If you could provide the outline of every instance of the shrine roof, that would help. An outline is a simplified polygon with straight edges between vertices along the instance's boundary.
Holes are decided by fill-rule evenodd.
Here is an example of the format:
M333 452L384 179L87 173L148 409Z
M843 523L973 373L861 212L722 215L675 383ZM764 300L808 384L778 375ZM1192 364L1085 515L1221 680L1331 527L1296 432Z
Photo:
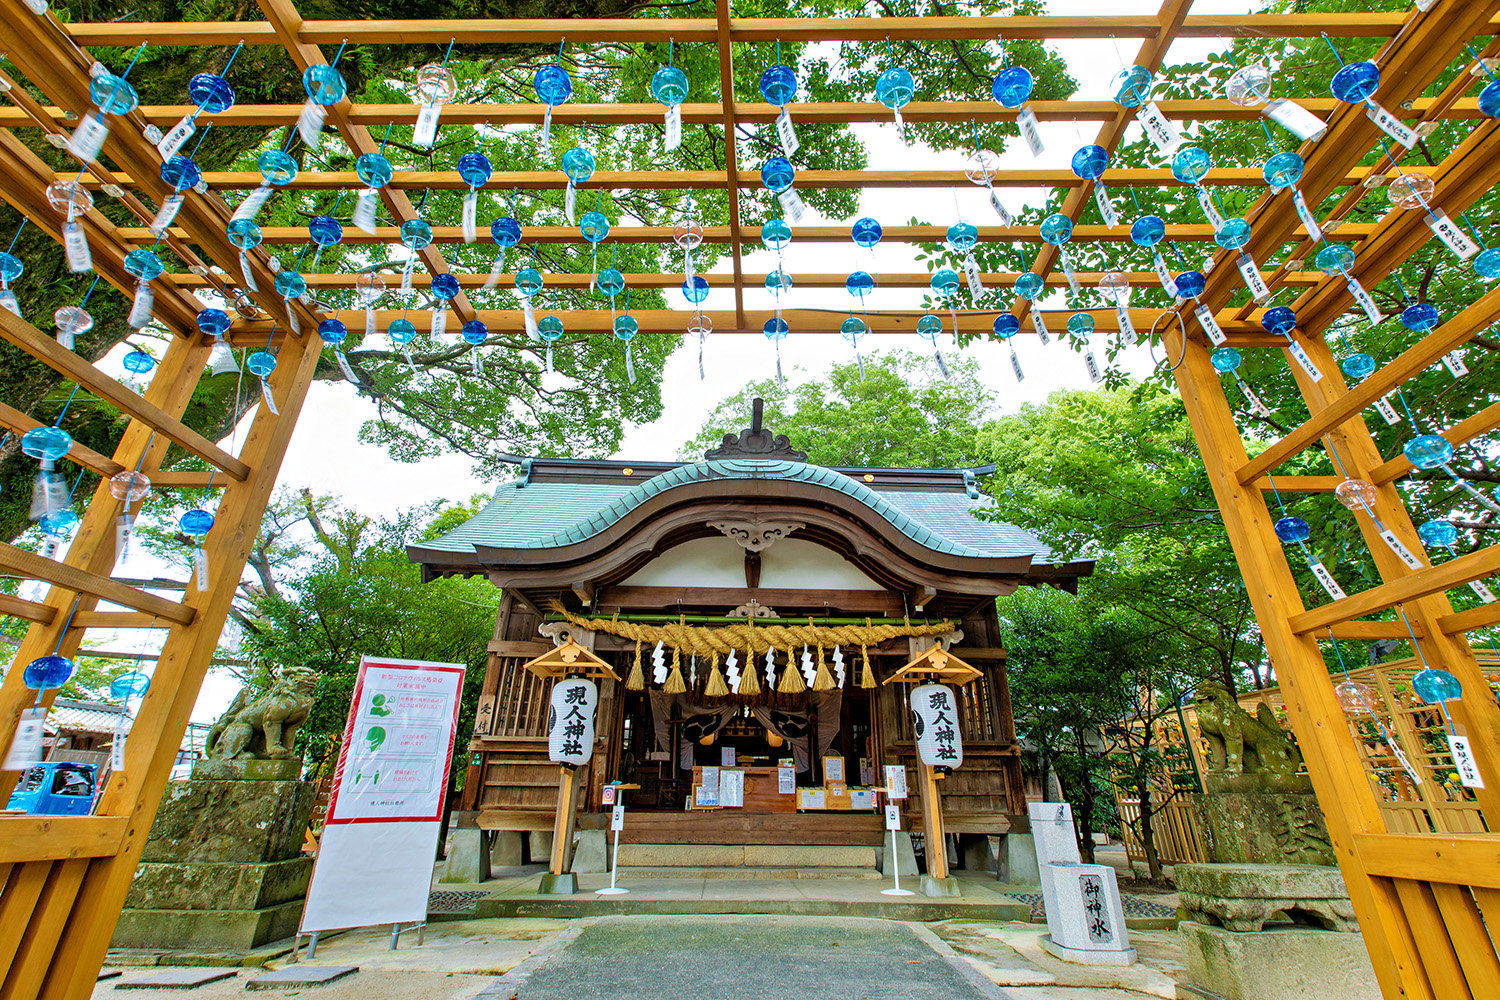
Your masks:
M1050 563L1052 554L1040 540L1020 527L984 516L995 504L975 488L973 472L966 476L963 470L898 470L834 469L785 458L734 457L677 465L662 463L555 463L539 474L535 466L523 470L522 478L499 485L491 501L468 522L433 540L413 547L413 552L472 552L477 548L544 549L573 544L599 534L645 500L693 482L722 481L727 488L724 497L733 500L733 481L770 480L807 483L841 493L865 506L917 544L939 553L976 558L1032 557L1033 563Z

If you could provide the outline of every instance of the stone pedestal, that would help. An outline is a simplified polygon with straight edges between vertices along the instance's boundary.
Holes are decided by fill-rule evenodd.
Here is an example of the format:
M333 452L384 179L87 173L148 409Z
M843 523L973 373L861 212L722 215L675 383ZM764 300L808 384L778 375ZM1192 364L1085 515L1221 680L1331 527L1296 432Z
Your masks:
M1310 780L1302 776L1280 778L1260 774L1244 776L1209 775L1205 780L1207 793L1189 796L1206 838L1209 860L1215 863L1237 863L1283 865L1334 865L1336 861L1323 817L1311 788Z
M577 875L571 872L560 875L555 875L550 872L544 872L541 877L537 892L544 895L572 895L578 892Z
M296 780L301 765L297 760L241 761L199 760L188 780L170 782L147 841L113 939L114 947L242 951L292 935L297 928L313 860L299 856L314 800L313 784Z
M570 870L577 874L604 873L609 872L609 848L606 831L601 829L590 829L579 831Z
M493 831L490 853L491 870L519 866L525 863L525 834L520 831Z
M892 878L894 865L899 865L899 874L903 877L917 877L918 869L910 832L897 830L894 834L895 847L893 856L891 845L891 833L887 834L885 845L880 852L880 870L882 875Z
M1316 997L1335 997L1339 1000L1379 1000L1382 996L1361 935L1357 932L1333 932L1289 925L1254 933L1239 933L1186 920L1177 926L1188 972L1179 996L1205 1000L1305 1000Z
M957 879L953 877L938 878L925 874L920 877L919 890L922 895L930 897L953 898L961 897L962 893Z
M1011 885L1039 885L1041 881L1040 871L1037 861L1037 851L1033 836L1029 833L1007 833L1001 836L998 860L998 877L1001 882Z
M994 856L990 848L989 836L980 834L960 834L958 840L958 845L962 867L969 871L995 871Z
M1303 1000L1308 997L1337 997L1341 1000L1377 1000L1381 995L1341 877L1336 867L1297 865L1208 864L1176 866L1181 906L1189 918L1178 925L1188 972L1179 996L1208 1000Z
M450 836L445 860L437 881L441 883L479 883L491 878L490 855L483 831L476 827L456 828Z

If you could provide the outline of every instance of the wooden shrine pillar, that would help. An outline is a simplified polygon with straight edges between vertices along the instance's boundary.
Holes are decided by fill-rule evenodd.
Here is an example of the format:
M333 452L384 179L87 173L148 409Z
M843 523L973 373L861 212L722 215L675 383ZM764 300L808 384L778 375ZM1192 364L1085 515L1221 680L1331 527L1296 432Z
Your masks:
M934 879L945 879L949 876L941 799L937 782L946 776L939 775L933 767L925 763L921 765L923 774L922 795L922 807L928 874Z
M579 767L562 767L560 771L557 811L554 821L549 871L554 876L564 876L569 870L577 804L582 783L579 774Z

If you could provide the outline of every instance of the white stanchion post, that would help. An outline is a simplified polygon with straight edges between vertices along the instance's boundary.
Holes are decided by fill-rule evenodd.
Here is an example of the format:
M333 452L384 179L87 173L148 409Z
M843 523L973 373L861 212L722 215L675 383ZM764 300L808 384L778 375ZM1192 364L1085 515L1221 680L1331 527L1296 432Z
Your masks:
M613 833L613 854L610 867L611 878L609 887L595 891L599 895L619 895L628 894L630 890L623 888L617 887L618 853L620 832L623 828L625 811L623 792L616 792L618 797L614 803L611 818L611 829Z
M895 887L881 890L881 894L895 896L905 896L914 895L913 891L900 888L899 878L900 858L897 852L897 842L896 835L900 828L900 806L895 802L888 802L885 807L886 826L890 833L890 841L891 845L889 858Z

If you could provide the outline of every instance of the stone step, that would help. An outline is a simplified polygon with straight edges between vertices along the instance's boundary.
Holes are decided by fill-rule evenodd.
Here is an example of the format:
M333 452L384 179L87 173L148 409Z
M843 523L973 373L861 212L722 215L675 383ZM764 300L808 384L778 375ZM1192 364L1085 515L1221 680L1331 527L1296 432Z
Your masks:
M637 844L621 843L618 850L618 863L621 868L682 868L829 869L876 868L876 848L867 846L849 845L672 844Z
M714 880L791 879L878 880L884 877L874 868L821 867L815 868L789 868L736 866L732 867L621 867L618 873L620 878L654 879L692 879L701 878Z

